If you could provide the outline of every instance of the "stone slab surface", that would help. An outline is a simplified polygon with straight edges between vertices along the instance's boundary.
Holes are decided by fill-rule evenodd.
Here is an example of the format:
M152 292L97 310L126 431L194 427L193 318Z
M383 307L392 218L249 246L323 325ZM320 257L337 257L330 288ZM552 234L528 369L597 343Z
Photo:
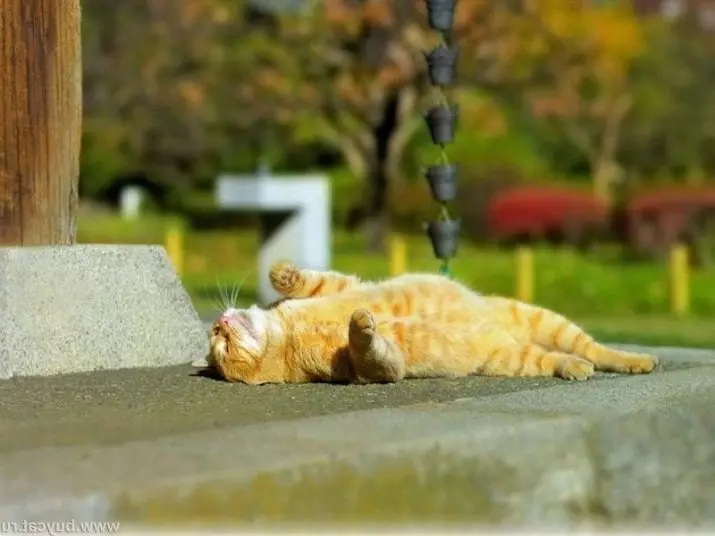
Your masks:
M598 375L583 384L551 379L464 378L455 380L417 380L377 386L248 386L227 384L199 376L186 367L78 374L51 378L19 378L0 382L0 396L5 406L0 417L0 519L103 519L186 528L192 524L245 524L267 526L273 523L323 523L328 526L389 524L490 525L554 528L635 527L653 529L713 528L715 521L715 352L672 349L650 349L664 360L662 368L649 376Z
M188 362L207 352L207 338L204 328L164 249L157 246L75 245L51 247L0 248L0 379L14 376L51 375L81 371L162 366Z

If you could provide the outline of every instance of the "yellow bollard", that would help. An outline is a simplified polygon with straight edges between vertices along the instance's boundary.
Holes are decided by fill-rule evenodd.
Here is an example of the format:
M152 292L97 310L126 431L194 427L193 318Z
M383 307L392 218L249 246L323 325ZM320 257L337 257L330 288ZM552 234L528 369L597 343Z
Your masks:
M178 275L182 276L184 255L183 244L183 229L180 223L172 220L167 226L165 234L165 248Z
M515 254L515 274L516 278L515 285L515 295L516 299L524 302L531 303L534 297L534 271L533 252L531 248L527 246L516 247Z
M406 272L407 256L406 249L406 243L403 237L397 233L390 236L389 251L389 268L391 276L397 276Z
M688 248L683 244L675 244L670 251L669 274L671 308L671 312L679 316L687 314L689 309L690 301Z

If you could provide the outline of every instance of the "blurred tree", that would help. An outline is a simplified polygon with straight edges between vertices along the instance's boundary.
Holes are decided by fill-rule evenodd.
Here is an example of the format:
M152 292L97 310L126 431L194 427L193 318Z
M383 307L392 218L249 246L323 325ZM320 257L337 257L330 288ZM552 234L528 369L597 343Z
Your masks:
M185 186L188 171L209 147L206 137L206 124L209 119L206 104L207 85L216 63L214 45L208 38L221 23L211 1L193 2L189 0L129 0L125 2L111 2L104 0L84 1L84 74L85 146L89 153L84 162L97 172L94 184L83 184L90 192L102 187L104 181L120 170L143 169L156 179L175 182L177 186ZM104 169L95 169L103 164Z
M409 0L325 0L305 6L303 11L282 14L272 40L255 56L257 89L272 105L277 116L295 126L297 140L318 139L339 151L354 176L365 184L365 196L360 205L370 249L381 249L387 226L388 185L400 179L404 153L412 136L424 124L420 113L437 102L437 95L427 81L424 54L438 43L437 33L428 29L424 2ZM481 0L459 0L455 23L455 39L460 43L483 31L478 15L491 7ZM457 90L456 97L461 106L460 124L478 128L485 126L483 102L474 102L469 92ZM487 121L493 121L493 111Z
M674 23L653 18L648 21L648 52L636 63L634 71L634 109L624 128L624 143L621 160L637 175L644 178L661 176L673 179L695 178L715 172L715 160L710 149L715 141L715 103L711 95L711 89L715 83L715 66L711 60L712 37L700 31L692 18L688 17Z
M365 187L365 197L359 203L372 246L379 247L387 224L388 185L401 183L404 175L420 176L416 165L433 161L413 156L435 149L426 140L421 113L437 101L437 94L427 82L423 54L437 44L437 34L428 29L423 0L334 0L278 2L283 9L265 11L248 8L257 0L84 0L84 145L82 157L83 193L97 192L115 174L139 169L182 192L202 181L206 186L219 170L250 171L259 157L268 159L274 167L313 167L326 164L322 156L340 154L352 173ZM544 159L560 172L585 167L600 195L607 193L623 165L642 174L715 168L715 153L709 150L715 136L715 102L708 96L715 74L710 55L712 36L696 31L688 19L674 25L638 20L623 2L565 2L557 0L459 0L454 35L460 50L457 85L448 97L460 104L460 127L453 150L455 159L482 176L492 167L503 169L509 158L528 160L531 153L540 160L512 167L533 175L544 173Z
M595 193L608 201L612 187L621 176L618 157L623 125L633 105L633 94L629 76L630 68L643 51L645 42L642 29L642 22L626 3L565 2L558 0L526 0L524 4L524 17L517 20L516 32L521 42L518 56L520 65L534 66L534 70L529 73L529 86L525 88L525 97L534 115L542 119L564 137L586 158Z
M91 194L102 188L105 182L118 172L141 169L155 180L172 184L175 197L203 178L208 183L221 168L255 167L259 148L256 141L266 137L255 133L268 130L272 123L259 121L273 112L263 95L259 100L241 80L252 75L252 46L260 46L261 32L250 24L246 0L130 0L119 2L104 0L85 0L84 5L84 100L85 124L83 170L90 180L83 180L84 191Z

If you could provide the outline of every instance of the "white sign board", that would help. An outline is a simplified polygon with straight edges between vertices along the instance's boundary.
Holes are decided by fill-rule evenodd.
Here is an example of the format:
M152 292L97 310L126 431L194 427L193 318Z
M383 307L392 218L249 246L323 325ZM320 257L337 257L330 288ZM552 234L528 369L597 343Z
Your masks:
M331 248L330 191L328 178L323 176L248 176L222 175L217 179L216 188L217 202L220 208L254 210L264 213L277 212L289 212L288 216L270 235L265 237L259 252L259 298L264 305L280 297L271 287L268 277L268 269L276 260L290 260L300 267L321 270L330 270Z

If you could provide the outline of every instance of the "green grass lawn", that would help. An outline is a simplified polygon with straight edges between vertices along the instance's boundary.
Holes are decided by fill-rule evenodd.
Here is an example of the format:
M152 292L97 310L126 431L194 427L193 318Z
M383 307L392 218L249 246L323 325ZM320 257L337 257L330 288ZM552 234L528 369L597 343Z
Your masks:
M611 342L642 344L656 346L682 346L686 347L715 349L715 333L712 328L715 323L715 319L698 317L677 318L671 315L646 315L619 317L613 317L605 315L600 317L575 317L576 321L599 340Z
M608 341L715 348L715 331L709 328L715 319L715 271L693 272L691 276L691 315L681 319L669 314L667 270L665 266L657 263L622 263L603 254L588 257L569 250L543 248L535 248L535 302L563 313L578 322L597 337ZM257 232L228 231L190 232L186 234L183 282L202 317L217 314L221 288L228 293L241 283L237 304L248 304L256 300L257 276L256 270ZM512 252L491 247L478 247L463 241L452 266L455 277L486 294L514 295L514 257ZM161 243L163 238L163 222L154 219L141 224L115 224L109 219L102 221L93 218L91 222L80 221L78 234L80 242L129 243ZM369 279L385 278L388 274L388 260L385 255L366 255L361 237L336 230L333 245L333 268ZM409 271L437 272L440 263L434 259L428 240L422 235L407 237Z

